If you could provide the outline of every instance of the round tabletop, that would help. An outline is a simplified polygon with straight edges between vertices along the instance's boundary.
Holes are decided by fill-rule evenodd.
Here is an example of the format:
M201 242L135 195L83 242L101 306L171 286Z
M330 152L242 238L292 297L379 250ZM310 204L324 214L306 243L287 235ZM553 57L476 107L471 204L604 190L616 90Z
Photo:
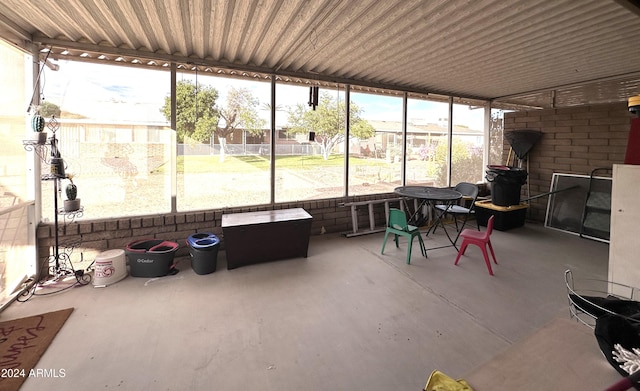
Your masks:
M428 200L443 201L453 201L462 198L462 194L460 192L447 188L441 188L425 186L402 186L394 189L394 192L399 195L408 197Z

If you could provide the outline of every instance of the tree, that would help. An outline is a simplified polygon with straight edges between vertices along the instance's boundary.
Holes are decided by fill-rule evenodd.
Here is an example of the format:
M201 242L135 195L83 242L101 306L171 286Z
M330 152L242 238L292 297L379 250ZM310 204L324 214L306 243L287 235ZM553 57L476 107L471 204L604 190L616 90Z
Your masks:
M61 114L61 108L57 105L53 103L44 100L40 106L40 115L41 115L45 118L49 118L53 116L60 118Z
M264 103L260 106L260 110L265 111L271 112L272 105L269 103ZM283 106L279 104L276 104L275 109L275 111L284 111Z
M215 88L208 86L195 85L191 81L185 80L176 82L177 109L176 122L177 142L184 143L186 138L198 142L202 142L210 139L216 128L219 121L219 114L215 104L219 94ZM171 96L166 96L164 105L161 110L167 120L170 121L171 117Z
M315 111L301 103L289 108L288 113L288 121L290 125L289 132L296 134L302 133L315 132L315 142L319 144L322 150L324 159L327 160L333 149L338 145L344 142L345 138L345 102L338 100L337 102L329 93L323 92L320 97L320 101ZM352 102L350 105L350 136L355 138L364 139L368 139L374 135L375 130L369 122L361 118L362 110Z
M225 160L226 146L227 137L233 134L236 129L242 129L252 134L260 134L264 131L265 121L259 117L258 110L259 100L253 96L250 90L243 88L230 87L227 97L226 106L217 108L221 120L217 125L215 132L221 145L220 158L221 163Z
M453 185L460 182L464 182L477 183L481 177L482 169L482 151L474 147L473 144L465 141L459 137L454 137L452 146L452 162L451 162ZM447 163L448 143L442 142L436 147L435 156L435 160L438 165L436 176L437 182L443 186L447 184Z

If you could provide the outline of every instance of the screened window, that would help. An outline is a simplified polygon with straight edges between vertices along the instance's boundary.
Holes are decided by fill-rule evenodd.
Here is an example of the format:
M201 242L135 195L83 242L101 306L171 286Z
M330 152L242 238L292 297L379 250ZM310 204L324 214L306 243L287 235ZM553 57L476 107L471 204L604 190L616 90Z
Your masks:
M477 183L483 180L484 169L483 164L484 142L484 116L485 110L484 106L465 104L453 104L453 129L451 163L451 185L463 182Z
M448 138L448 113L449 103L418 99L408 99L408 106L407 110L408 118L408 134L406 180L408 185L422 185L442 187L447 185L446 177L448 168L447 164Z
M67 173L72 174L85 210L83 218L98 218L170 212L174 196L177 211L184 211L298 201L391 192L402 184L445 186L462 181L478 182L483 180L483 159L485 144L483 102L455 102L450 120L448 98L413 95L407 102L406 138L403 132L403 99L400 95L351 92L351 102L346 102L345 85L320 87L316 110L309 106L310 83L290 83L279 81L275 84L275 107L271 107L271 80L229 78L184 68L178 70L176 90L177 98L176 129L170 129L170 72L166 69L159 70L62 61L57 72L45 69L43 95L49 108L47 121L55 111L60 127L56 135ZM42 185L43 217L49 221L53 218L53 190L51 182ZM490 160L494 158L499 141L492 138ZM348 103L351 115L347 134L345 115ZM274 135L271 122L272 109L275 113ZM60 202L65 198L62 190L58 195ZM448 134L451 120L454 134Z
M168 72L137 68L66 61L61 61L58 72L45 68L42 91L44 115L48 122L54 114L59 124L56 136L60 153L65 162L65 173L73 176L84 211L83 218L98 218L137 215L170 211L170 167L173 132L159 110L170 88ZM42 213L45 220L53 221L54 208L53 181L44 181L42 185ZM64 179L59 182L61 190L57 195L60 206L66 197L63 190L70 180ZM43 175L50 169L48 165L43 165Z
M361 93L351 93L351 121L349 167L349 195L357 195L392 192L395 187L401 186L402 166L402 146L404 142L402 131L402 98L395 96L389 96Z
M177 84L177 139L179 153L177 157L177 177L178 187L177 202L178 210L192 210L249 205L270 203L270 97L271 83L241 80L189 73L180 73ZM169 103L168 95L165 105ZM165 112L170 113L166 107Z
M344 88L337 87L333 89L321 88L318 93L318 104L314 111L309 105L310 86L306 85L291 85L280 83L276 85L276 126L279 136L276 140L275 163L275 202L282 202L338 197L344 196L344 157L345 127L344 113L345 97Z

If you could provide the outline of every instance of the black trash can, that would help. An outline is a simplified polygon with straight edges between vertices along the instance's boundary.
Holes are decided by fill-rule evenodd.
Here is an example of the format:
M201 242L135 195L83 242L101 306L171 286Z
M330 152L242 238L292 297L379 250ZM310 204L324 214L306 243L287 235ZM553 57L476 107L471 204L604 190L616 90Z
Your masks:
M494 205L503 206L520 205L521 186L525 184L527 179L527 171L522 168L497 165L488 165L485 178L491 183L491 198Z
M220 240L216 235L206 232L196 233L188 237L187 242L190 251L192 268L196 274L203 275L209 274L215 272L217 265L217 258Z

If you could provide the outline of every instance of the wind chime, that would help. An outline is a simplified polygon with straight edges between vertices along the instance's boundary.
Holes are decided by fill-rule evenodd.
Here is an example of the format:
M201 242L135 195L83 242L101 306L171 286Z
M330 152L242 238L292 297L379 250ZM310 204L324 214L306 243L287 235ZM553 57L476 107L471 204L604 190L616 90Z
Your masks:
M317 86L312 86L311 88L310 86L309 96L309 100L308 105L315 111L319 103L319 87ZM311 142L315 141L315 132L311 131L310 133L309 131L309 141Z
M319 103L319 87L317 86L314 86L310 87L309 97L309 101L308 103L312 108L315 111Z

